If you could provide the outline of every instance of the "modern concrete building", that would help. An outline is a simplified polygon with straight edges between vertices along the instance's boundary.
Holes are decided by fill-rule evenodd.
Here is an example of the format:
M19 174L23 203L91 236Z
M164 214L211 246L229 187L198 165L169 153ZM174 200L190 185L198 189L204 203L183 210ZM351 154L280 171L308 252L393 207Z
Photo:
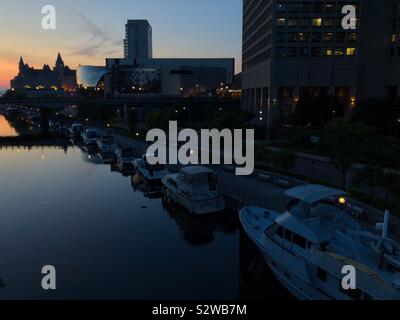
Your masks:
M157 58L149 61L149 65L160 70L162 94L171 95L182 95L189 96L207 92L221 86L222 83L225 86L232 86L234 79L234 58Z
M124 53L124 58L128 60L133 64L137 61L144 61L153 57L152 40L152 30L151 26L147 20L128 20L125 26Z
M327 95L334 96L348 106L355 107L358 100L373 96L380 97L387 95L393 98L399 96L400 76L400 23L399 0L372 1L316 0L301 1L285 0L243 0L243 59L242 82L242 109L257 114L269 114L268 120L281 118L292 113L299 99L305 97ZM356 29L345 30L342 26L342 21L345 15L342 11L343 6L353 4L357 14Z
M226 86L231 87L234 81L234 59L228 58L224 59L180 58L165 59L158 58L146 60L146 63L133 65L127 60L123 59L106 59L106 66L109 71L106 77L106 93L108 97L119 93L128 94L135 94L148 93L168 95L179 95L188 96L203 95L222 86L225 88Z
M153 58L152 49L152 29L147 20L128 20L126 27L126 38L124 41L124 59L110 58L106 59L106 68L109 71L105 77L105 93L106 97L111 97L120 94L141 94L145 93L169 95L181 95L185 96L209 94L210 91L214 91L222 85L225 87L233 86L235 73L234 67L235 63L234 58Z

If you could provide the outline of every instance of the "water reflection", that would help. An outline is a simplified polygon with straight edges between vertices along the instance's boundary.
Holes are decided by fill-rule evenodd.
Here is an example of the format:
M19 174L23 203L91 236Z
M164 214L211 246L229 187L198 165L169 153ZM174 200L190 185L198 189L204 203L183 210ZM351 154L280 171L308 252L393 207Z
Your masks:
M240 235L240 247L239 251L240 259L239 284L239 298L245 300L292 300L293 298L289 292L281 285L271 272L260 252L256 246L247 235L244 230L241 230Z
M99 154L94 154L83 152L82 153L82 157L83 161L89 163L97 165L101 165L105 163L103 161Z
M113 173L119 169L113 165L104 165L100 155L89 155L77 147L63 148L50 148L14 149L0 149L0 197L2 225L6 226L0 233L1 276L7 279L7 287L0 289L0 299L35 299L41 298L72 299L196 299L279 298L282 290L268 270L259 254L249 239L240 230L238 217L235 209L221 214L201 216L191 215L181 208L171 206L162 199L161 186L147 183L142 176L136 174L128 177ZM57 292L50 294L40 289L41 267L48 264L56 265L57 271Z
M131 176L131 185L134 191L135 192L139 192L143 193L146 198L153 199L161 199L162 197L162 184L160 183L150 183L139 173L135 173L135 174Z
M197 215L191 214L183 208L169 202L163 197L162 204L166 214L176 222L183 237L188 243L195 246L207 244L214 241L216 232L220 232L228 234L234 234L237 230L239 226L239 222L233 212L229 212L203 215Z
M5 116L0 114L0 137L15 137L19 135L17 131L10 123L5 117Z

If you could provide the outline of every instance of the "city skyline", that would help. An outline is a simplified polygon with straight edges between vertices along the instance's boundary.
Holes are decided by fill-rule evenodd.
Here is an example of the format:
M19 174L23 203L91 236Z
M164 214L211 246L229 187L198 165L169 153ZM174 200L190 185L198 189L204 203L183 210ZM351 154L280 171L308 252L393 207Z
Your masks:
M105 57L123 57L122 45L124 36L124 26L127 19L147 19L153 27L154 49L154 57L177 57L200 58L212 56L217 57L234 57L236 61L236 72L241 72L241 14L242 8L240 0L223 0L215 3L210 0L204 1L202 6L198 6L193 0L185 1L180 0L149 2L141 0L130 1L120 0L112 4L106 1L96 1L96 10L92 9L93 0L81 1L79 5L56 0L52 3L57 9L57 29L52 31L41 30L41 8L48 3L41 1L32 1L23 0L18 3L7 2L3 4L3 15L0 20L0 36L3 40L0 46L0 89L9 88L9 82L18 72L18 62L21 55L33 67L40 68L45 64L53 64L54 56L60 51L67 64L75 69L79 64L104 65ZM24 11L19 11L19 7L24 7ZM14 32L9 32L11 26Z

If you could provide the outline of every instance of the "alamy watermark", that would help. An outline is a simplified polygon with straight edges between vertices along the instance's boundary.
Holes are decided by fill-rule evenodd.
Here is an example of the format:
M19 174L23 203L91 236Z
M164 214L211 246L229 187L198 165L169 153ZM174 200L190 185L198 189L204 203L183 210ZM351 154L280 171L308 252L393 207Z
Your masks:
M347 265L342 268L342 274L345 275L342 280L342 284L341 282L342 287L345 291L352 290L356 290L357 288L356 268L354 266L350 265Z
M342 7L342 14L344 14L345 15L342 20L342 28L345 30L355 30L357 27L357 22L356 7L353 5L347 5Z
M41 285L43 290L56 290L56 270L54 266L51 265L47 265L42 267L41 273L45 276L42 279Z
M204 128L198 132L192 129L185 129L179 132L178 131L177 121L169 121L169 133L159 129L152 129L147 134L146 140L154 143L147 149L147 154L152 155L147 159L151 165L163 164L161 165L196 165L200 164L205 165L220 165L223 157L223 164L230 165L234 163L239 166L236 170L236 175L251 175L254 171L254 142L255 134L253 129L249 129L245 130L245 142L243 142L243 130L239 129L232 130L226 129L220 131L216 129L209 130Z
M55 30L56 28L56 8L52 5L45 5L44 7L43 5L41 12L43 16L41 22L42 29L47 30Z

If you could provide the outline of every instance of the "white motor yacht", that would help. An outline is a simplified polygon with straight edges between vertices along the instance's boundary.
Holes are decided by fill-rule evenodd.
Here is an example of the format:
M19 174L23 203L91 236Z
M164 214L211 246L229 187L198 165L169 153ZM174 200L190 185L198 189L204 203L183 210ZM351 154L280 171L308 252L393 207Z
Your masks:
M116 152L117 148L115 137L110 135L105 135L107 136L103 136L98 139L97 142L99 149L102 154L111 154L115 155L115 150Z
M84 130L82 125L78 123L75 123L69 128L69 132L70 136L72 139L81 138L81 135Z
M400 253L399 246L387 237L389 222L389 214L385 213L385 220L382 226L382 235L376 234L376 229L365 230L360 225L347 210L347 194L342 191L317 185L304 185L287 190L285 194L290 200L286 212L280 213L263 208L251 207L244 207L240 212L240 219L245 231L258 247L272 271L281 283L296 297L300 299L321 300L395 300L400 299ZM350 267L356 269L356 288L346 290L342 283L346 274L343 273L344 267Z
M89 128L81 135L83 140L83 143L86 145L90 143L92 144L96 144L97 146L97 141L99 137L97 130L92 128Z
M179 204L185 208L191 213L196 214L205 214L222 211L225 209L225 204L222 196L219 190L217 182L217 174L208 168L197 166L183 168L179 173L165 176L162 180L167 198Z
M147 154L142 156L142 158L134 160L134 165L137 172L141 174L145 180L149 183L161 183L162 179L169 173L165 165L160 164L152 165L148 161L155 157L153 156L155 155Z
M133 163L135 159L135 149L131 147L122 147L124 148L120 148L115 151L116 157L117 166L120 171L124 173L131 174L133 174L135 170Z

